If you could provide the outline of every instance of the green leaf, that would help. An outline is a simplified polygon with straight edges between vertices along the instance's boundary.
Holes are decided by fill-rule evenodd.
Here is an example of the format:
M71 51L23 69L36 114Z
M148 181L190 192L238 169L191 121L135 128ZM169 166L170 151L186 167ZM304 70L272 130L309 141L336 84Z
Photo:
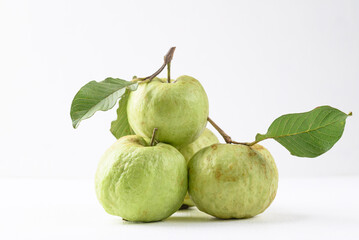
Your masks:
M119 101L119 106L117 110L117 118L116 120L111 122L111 126L110 130L113 135L118 139L122 137L123 136L130 135L134 134L134 132L131 128L128 121L127 114L127 104L130 91L126 90L125 94L123 95Z
M283 115L275 120L274 121L269 128L266 134L257 134L255 143L265 139L272 138L289 150L292 155L303 157L308 157L312 158L320 155L332 148L335 143L339 140L343 133L347 117L352 113L346 114L337 109L327 106L320 106L308 112Z
M116 78L106 78L105 80L100 82L92 81L83 86L78 92L75 96L72 102L71 109L70 113L73 127L77 128L80 122L85 119L92 117L96 111L106 111L114 107L117 101L125 92L127 88L132 90L136 90L138 83L128 81Z

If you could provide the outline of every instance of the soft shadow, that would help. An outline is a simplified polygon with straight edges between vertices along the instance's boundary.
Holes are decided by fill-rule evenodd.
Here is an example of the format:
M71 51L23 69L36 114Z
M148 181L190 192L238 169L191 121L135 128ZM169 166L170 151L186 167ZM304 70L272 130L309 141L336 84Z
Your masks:
M207 214L200 211L196 207L180 210L168 218L164 220L155 222L151 222L147 223L125 221L120 218L116 218L116 222L125 225L136 225L140 224L145 225L167 225L178 224L182 225L187 223L192 224L220 223L227 224L231 222L232 224L236 222L239 224L248 225L254 224L259 225L273 225L283 223L294 223L303 221L308 220L311 216L293 212L287 209L272 209L261 214L251 218L241 219L219 219Z
M263 213L252 218L246 219L248 223L260 224L265 225L271 225L285 223L296 223L305 221L311 218L311 216L292 211L288 209L271 209L271 211L266 211Z
M164 221L171 222L237 222L249 224L253 223L258 224L275 224L284 223L299 222L307 220L311 218L311 216L295 212L289 209L283 209L273 208L269 209L263 213L258 215L254 217L241 219L222 219L216 218L200 211L196 208L189 208L191 209L182 210L173 215L169 218Z
M139 224L150 225L158 225L177 223L195 223L214 222L220 220L207 214L199 211L197 208L193 207L185 209L184 209L179 210L171 216L168 218L161 221L145 223L143 222L134 222L126 221L121 218L118 218L115 220L117 224L118 223L126 225L135 225Z

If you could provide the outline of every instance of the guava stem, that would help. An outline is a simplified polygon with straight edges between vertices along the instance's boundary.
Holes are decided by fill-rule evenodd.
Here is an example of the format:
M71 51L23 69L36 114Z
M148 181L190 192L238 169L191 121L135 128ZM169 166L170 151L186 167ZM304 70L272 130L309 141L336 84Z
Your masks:
M211 124L220 134L223 138L227 144L240 144L250 146L249 143L245 143L241 142L233 141L230 136L223 131L209 116L207 119Z
M164 57L164 62L163 64L156 72L149 76L144 78L141 78L138 80L142 81L149 80L148 82L152 81L152 79L156 77L156 76L162 72L162 71L166 66L166 65L170 64L171 61L173 57L176 47L172 47L167 53Z
M250 143L246 143L247 146L252 146L258 143L259 142L261 141L254 141Z
M167 82L170 83L170 71L171 63L170 61L167 65Z
M156 128L154 128L151 140L150 145L150 146L154 146L155 144L155 136L158 129Z

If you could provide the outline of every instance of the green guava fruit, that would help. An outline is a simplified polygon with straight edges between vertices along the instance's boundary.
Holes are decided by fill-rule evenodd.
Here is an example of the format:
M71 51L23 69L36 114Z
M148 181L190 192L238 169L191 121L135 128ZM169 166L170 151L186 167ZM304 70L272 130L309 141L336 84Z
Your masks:
M199 81L189 76L182 76L173 81L168 84L166 79L154 78L150 83L140 83L137 90L130 93L127 108L128 120L131 127L137 135L150 138L154 128L158 128L158 133L156 137L158 141L170 144L177 147L184 146L196 140L200 135L206 126L208 114L208 98L202 86Z
M249 218L261 213L269 206L274 199L276 194L278 183L278 172L273 158L267 149L257 144L250 147L245 145L218 144L214 144L209 147L202 149L193 156L188 165L189 173L189 193L196 206L200 210L218 218L226 219L235 218Z
M192 156L200 150L215 143L219 143L219 141L215 134L209 130L210 129L205 128L202 134L195 141L184 147L180 148L179 149L179 150L185 158L187 162L187 164L192 157ZM195 206L193 202L190 198L188 193L187 193L184 200L183 205L187 205L183 207L188 207Z
M99 163L95 178L95 187L98 200L109 214L120 216L125 220L147 222L158 221L167 218L179 209L182 203L188 187L187 170L186 161L180 152L169 144L159 143L155 146L150 146L142 137L135 135L129 136L125 136L116 141L104 154Z

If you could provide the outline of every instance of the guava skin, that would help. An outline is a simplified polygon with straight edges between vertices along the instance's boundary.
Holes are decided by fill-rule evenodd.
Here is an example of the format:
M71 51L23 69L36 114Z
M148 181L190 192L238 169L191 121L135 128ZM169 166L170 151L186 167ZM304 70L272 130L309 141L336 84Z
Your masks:
M137 135L150 138L154 128L159 128L155 139L161 142L167 143L177 147L184 146L196 140L200 135L206 126L209 108L207 95L199 81L189 76L181 76L175 80L168 84L166 79L154 78L150 83L140 83L137 90L130 93L127 108L128 120L131 127Z
M185 158L187 162L188 163L190 159L191 159L193 155L203 148L204 148L216 143L220 143L217 137L212 131L207 128L205 128L199 138L198 138L193 142L183 147L179 148L179 150Z
M98 200L109 214L120 216L124 219L131 221L149 222L162 220L168 217L178 210L182 203L188 187L187 168L186 162L184 158L177 149L167 144L159 143L155 146L150 146L141 136L131 135L120 138L103 155L99 163L95 178L95 187Z
M188 163L190 159L191 159L193 155L203 148L204 148L216 143L219 143L219 141L215 134L207 128L205 128L202 134L195 141L184 147L180 148L179 149L179 150L185 158L187 162ZM183 204L189 206L189 207L194 206L193 202L190 198L189 194L187 193L184 200Z
M218 144L214 144L201 150L193 156L188 165L189 171L189 194L199 210L221 219L240 218L249 218L261 213L271 204L275 197L278 185L278 171L273 158L267 149L257 144L250 147L245 145Z

